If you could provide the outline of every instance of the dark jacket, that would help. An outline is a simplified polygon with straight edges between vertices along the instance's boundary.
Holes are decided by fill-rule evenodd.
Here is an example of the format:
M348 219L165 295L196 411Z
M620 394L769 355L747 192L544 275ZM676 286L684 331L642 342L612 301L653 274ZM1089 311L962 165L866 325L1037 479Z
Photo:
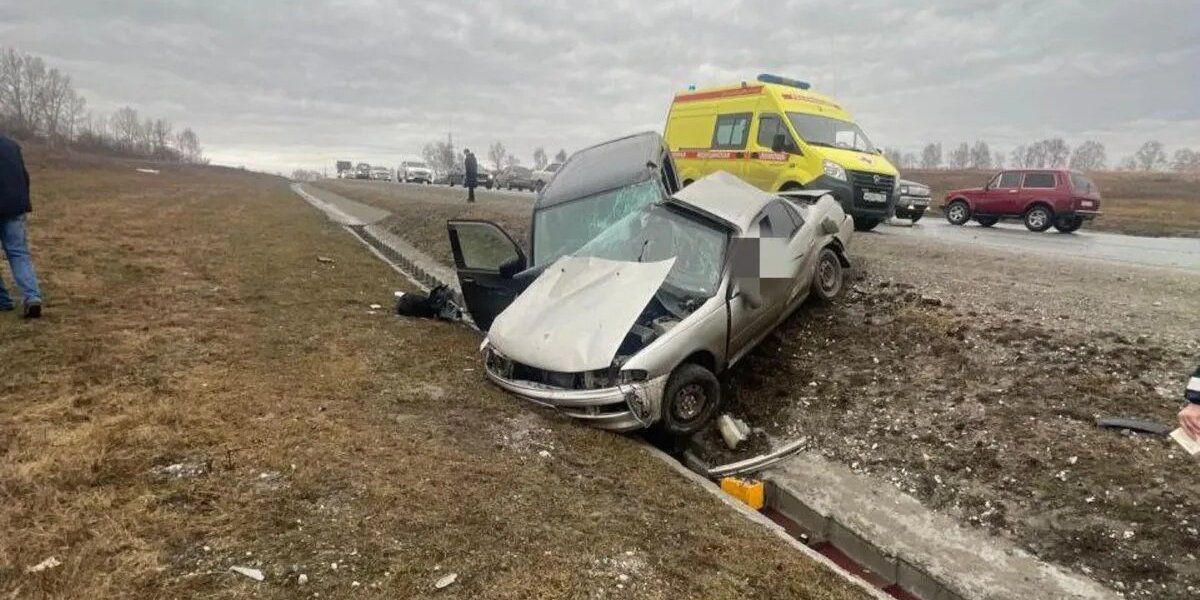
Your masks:
M24 163L20 147L17 143L5 136L0 135L0 220L5 220L22 215L31 211L29 188L29 176Z
M464 165L465 172L464 177L464 187L476 187L478 175L477 162L474 153L466 155Z

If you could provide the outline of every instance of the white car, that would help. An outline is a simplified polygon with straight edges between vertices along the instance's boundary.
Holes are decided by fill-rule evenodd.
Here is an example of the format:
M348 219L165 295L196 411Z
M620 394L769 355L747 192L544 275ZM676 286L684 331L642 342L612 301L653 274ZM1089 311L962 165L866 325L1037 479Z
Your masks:
M554 176L562 166L562 163L556 162L552 162L541 169L537 169L532 172L532 178L534 187L536 191L540 191Z
M371 169L370 179L375 180L389 181L392 180L392 175L390 169L383 167L375 167Z
M432 183L433 179L433 173L426 163L419 161L403 161L397 170L397 180L403 182L418 182L426 184Z

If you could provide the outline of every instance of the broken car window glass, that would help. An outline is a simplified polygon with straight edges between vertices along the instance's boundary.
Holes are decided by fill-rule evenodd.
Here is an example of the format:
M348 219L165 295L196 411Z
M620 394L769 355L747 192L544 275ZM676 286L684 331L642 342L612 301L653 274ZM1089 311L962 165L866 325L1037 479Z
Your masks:
M611 225L631 213L662 198L661 188L657 180L652 179L644 182L557 205L535 212L534 223L534 265L542 265L552 262L562 256L574 252Z
M629 215L615 223L578 250L575 255L636 262L654 262L675 258L675 262L665 282L683 295L707 298L714 293L722 272L727 240L727 233L716 226L663 205L653 205Z

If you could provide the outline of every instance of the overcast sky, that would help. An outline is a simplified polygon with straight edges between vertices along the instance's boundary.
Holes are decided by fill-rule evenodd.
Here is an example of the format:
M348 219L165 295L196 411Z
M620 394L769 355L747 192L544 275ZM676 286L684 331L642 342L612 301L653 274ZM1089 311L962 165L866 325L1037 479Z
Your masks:
M1106 143L1111 164L1151 137L1165 142L1169 153L1179 146L1200 147L1200 3L1195 0L1007 0L920 0L751 2L684 0L533 3L508 0L410 2L356 0L284 3L264 0L0 0L0 45L39 55L70 73L94 109L109 111L127 103L144 113L194 127L213 162L277 171L329 167L338 159L393 165L453 130L455 143L484 155L488 144L499 139L527 165L535 147L575 149L635 130L661 130L672 94L694 83L703 86L749 79L764 71L804 79L846 106L877 144L916 152L924 142L986 140L1001 151L1037 138L1061 136L1073 145L1090 138Z

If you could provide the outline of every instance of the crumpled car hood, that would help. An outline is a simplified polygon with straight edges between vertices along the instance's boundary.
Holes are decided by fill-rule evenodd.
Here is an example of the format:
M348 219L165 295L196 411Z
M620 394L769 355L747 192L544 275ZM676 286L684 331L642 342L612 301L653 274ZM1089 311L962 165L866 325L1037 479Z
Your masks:
M550 266L494 320L488 333L488 340L495 349L508 358L528 366L559 372L578 372L608 368L633 324L665 280L676 259L647 263L616 261L591 257L564 256Z

